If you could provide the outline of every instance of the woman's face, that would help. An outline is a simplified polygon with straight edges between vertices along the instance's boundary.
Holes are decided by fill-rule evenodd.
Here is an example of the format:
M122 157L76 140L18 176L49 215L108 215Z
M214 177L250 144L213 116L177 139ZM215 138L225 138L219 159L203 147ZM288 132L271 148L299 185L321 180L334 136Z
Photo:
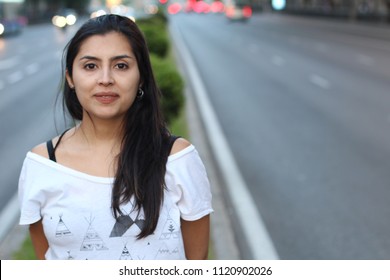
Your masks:
M130 44L125 36L116 32L111 32L104 35L94 35L85 40L82 44L78 53L73 62L73 70L72 77L66 72L66 76L69 86L75 88L77 97L83 109L83 119L87 115L97 118L106 119L121 119L134 102L140 83L140 75L138 65L134 54Z

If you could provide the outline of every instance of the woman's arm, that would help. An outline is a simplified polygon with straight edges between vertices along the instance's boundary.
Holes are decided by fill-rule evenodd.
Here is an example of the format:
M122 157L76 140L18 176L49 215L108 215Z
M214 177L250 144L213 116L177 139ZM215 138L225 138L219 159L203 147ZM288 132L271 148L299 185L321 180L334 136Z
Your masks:
M44 234L42 223L42 220L30 225L29 228L31 238L37 259L42 260L46 259L45 258L45 254L49 246L46 238Z
M207 259L208 255L209 241L210 219L210 215L207 215L198 220L194 221L189 221L181 220L181 227L184 244L186 257L189 260L203 260Z

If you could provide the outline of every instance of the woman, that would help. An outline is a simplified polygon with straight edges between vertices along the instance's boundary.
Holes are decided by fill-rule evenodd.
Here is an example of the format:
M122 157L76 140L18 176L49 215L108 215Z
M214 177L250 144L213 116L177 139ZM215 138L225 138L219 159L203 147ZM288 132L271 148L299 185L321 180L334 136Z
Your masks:
M194 146L184 139L175 139L165 127L160 110L159 93L152 71L147 46L140 30L130 19L116 15L105 15L86 22L69 42L65 50L65 72L63 100L70 114L78 124L58 137L34 148L26 155L19 182L19 194L21 205L20 224L28 224L33 245L38 259L206 259L209 239L209 215L212 211L210 187L204 167Z

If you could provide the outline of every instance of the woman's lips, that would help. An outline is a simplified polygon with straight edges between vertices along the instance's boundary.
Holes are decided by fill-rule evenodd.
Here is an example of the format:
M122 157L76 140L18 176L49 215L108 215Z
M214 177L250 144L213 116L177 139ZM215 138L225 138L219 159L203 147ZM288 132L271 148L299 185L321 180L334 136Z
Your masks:
M97 101L103 104L109 104L115 102L119 97L119 95L111 93L98 93L100 94L95 94L94 96Z

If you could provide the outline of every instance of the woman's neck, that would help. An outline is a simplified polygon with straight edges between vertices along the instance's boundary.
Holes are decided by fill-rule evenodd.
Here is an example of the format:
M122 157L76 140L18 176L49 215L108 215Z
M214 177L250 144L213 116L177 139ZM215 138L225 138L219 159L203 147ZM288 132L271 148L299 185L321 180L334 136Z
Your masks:
M95 146L110 145L111 147L115 147L121 143L123 134L123 123L119 121L103 120L93 121L89 118L85 118L76 129L77 131L81 132L82 137L85 138L86 142L91 146Z

